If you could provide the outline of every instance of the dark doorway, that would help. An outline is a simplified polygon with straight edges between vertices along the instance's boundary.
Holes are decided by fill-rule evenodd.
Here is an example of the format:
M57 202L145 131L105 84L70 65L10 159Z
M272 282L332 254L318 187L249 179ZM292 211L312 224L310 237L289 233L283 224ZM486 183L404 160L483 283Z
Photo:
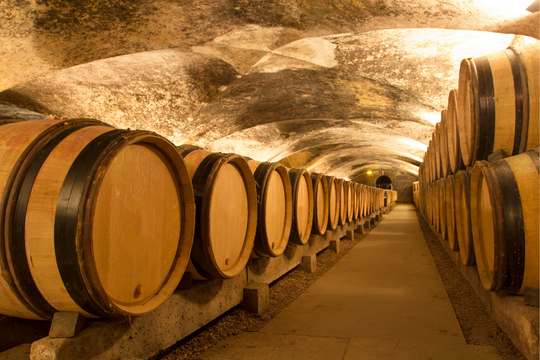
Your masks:
M384 176L380 176L376 181L376 187L379 188L383 189L392 190L392 183L391 179L387 176L383 175Z

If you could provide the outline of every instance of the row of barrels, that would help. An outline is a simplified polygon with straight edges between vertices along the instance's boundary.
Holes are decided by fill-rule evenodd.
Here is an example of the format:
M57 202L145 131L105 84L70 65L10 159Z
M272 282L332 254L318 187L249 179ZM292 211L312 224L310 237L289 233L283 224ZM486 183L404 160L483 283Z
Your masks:
M441 121L437 123L419 171L419 187L424 188L440 179L456 173L474 165L476 161L488 160L488 156L499 150L508 156L517 155L540 145L539 77L540 57L540 41L531 44L511 46L504 50L483 57L461 60L457 90L450 90L446 110L441 111Z
M395 193L322 174L310 173L303 169L287 169L282 164L256 161L236 154L213 153L193 146L176 147L163 137L148 131L117 129L93 119L47 119L21 122L3 121L0 125L0 217L0 314L31 319L50 319L56 311L76 311L88 317L136 316L151 312L172 294L185 272L189 271L194 279L232 278L242 271L250 258L280 256L289 244L306 245L312 233L319 235L378 210L390 201L395 201Z
M460 261L467 266L476 266L483 286L487 291L504 292L523 295L526 287L539 289L539 238L540 174L539 147L520 154L491 162L478 160L470 172L461 170L454 174L438 180L424 188L420 188L414 195L416 205L424 216L454 251L459 252Z

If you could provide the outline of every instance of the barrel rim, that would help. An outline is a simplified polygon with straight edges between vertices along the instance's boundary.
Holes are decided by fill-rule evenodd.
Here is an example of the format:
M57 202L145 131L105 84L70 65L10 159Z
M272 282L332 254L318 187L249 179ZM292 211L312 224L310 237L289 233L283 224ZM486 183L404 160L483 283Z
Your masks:
M21 285L25 283L24 279L20 281L14 277L12 270L15 263L7 258L13 254L7 254L12 251L4 247L9 243L8 239L12 237L13 230L12 227L15 208L8 208L8 204L14 206L19 195L20 187L33 160L42 147L64 130L66 126L71 126L75 123L81 121L90 121L94 122L97 120L80 118L68 120L54 119L47 119L10 123L19 127L21 123L30 127L41 125L43 123L53 123L36 136L20 154L6 179L4 191L1 195L0 202L0 236L2 236L3 246L0 246L0 269L2 272L4 280L9 287L12 293L27 310L34 314L39 318L49 320L52 318L52 314L48 308L35 301L30 297L26 296L27 290Z
M460 257L463 264L469 266L475 264L475 257L472 230L470 202L470 175L465 170L461 170L456 173L454 193L455 197L455 206L458 210L456 212L456 223L466 226L459 228L457 233L459 245ZM461 211L464 207L468 214L462 214ZM465 200L465 204L461 204L463 199Z
M471 210L471 220L475 225L472 230L473 239L476 263L480 279L484 288L489 291L499 291L504 282L504 277L503 272L500 266L504 260L500 255L502 241L501 236L504 231L502 215L499 209L503 206L498 196L490 196L490 204L492 212L492 220L494 227L494 236L493 240L494 252L494 259L493 268L490 270L484 257L485 253L481 227L482 223L480 216L480 209L478 206L479 197L481 193L484 181L488 187L487 191L491 194L495 194L499 189L499 185L492 171L492 166L488 161L482 160L476 162L471 174L471 188L470 192Z
M310 174L306 169L295 169L289 169L289 177L291 182L293 202L293 216L290 241L294 244L301 245L305 245L309 240L312 229L313 222L314 204L312 181ZM300 185L300 180L303 176L308 188L308 200L309 205L308 216L308 225L309 231L305 232L303 240L300 236L299 233L298 225L296 221L297 217L297 210L295 204L297 204L298 198L298 189Z
M339 192L337 188L337 178L334 176L326 175L326 179L328 183L328 199L329 209L328 214L329 218L328 223L330 230L333 230L338 229L337 228L339 221L340 214L339 213L340 202L339 197ZM332 223L331 215L332 217L330 206L331 187L334 186L334 188L336 195L336 203L335 208L336 218Z
M285 250L287 246L292 226L292 218L293 214L292 203L292 188L286 167L278 162L260 162L253 173L257 184L257 194L260 200L258 203L258 225L256 231L255 240L253 250L257 256L264 257L276 257L282 254ZM272 249L266 238L266 225L265 206L268 192L266 186L267 182L273 171L277 172L281 178L284 184L285 194L285 221L282 236L283 240L276 249Z
M87 254L93 254L93 233L92 222L85 220L94 216L95 208L95 202L106 174L107 167L119 153L129 146L137 144L148 144L157 150L168 160L171 167L175 172L176 182L180 203L184 205L180 220L182 224L181 231L174 261L168 274L163 280L163 284L150 299L141 304L137 302L127 305L112 302L100 282L93 256L88 260L80 254L79 261L84 261L93 266L84 266L82 270L83 276L97 296L111 313L127 316L136 315L143 315L154 310L173 293L181 279L187 267L193 245L196 216L194 193L190 177L182 157L172 142L153 132L136 130L124 133L116 138L94 166L95 170L92 177L93 181L87 181L88 186L83 197L86 201L81 202L79 217L84 225L78 233L79 243Z
M312 182L313 194L314 203L312 233L319 235L323 235L326 233L328 226L329 211L328 196L328 183L325 178L324 174L318 173L311 173ZM319 226L318 215L314 205L318 202L314 200L317 199L318 187L319 184L321 184L323 191L324 207L323 212L324 224L321 229Z

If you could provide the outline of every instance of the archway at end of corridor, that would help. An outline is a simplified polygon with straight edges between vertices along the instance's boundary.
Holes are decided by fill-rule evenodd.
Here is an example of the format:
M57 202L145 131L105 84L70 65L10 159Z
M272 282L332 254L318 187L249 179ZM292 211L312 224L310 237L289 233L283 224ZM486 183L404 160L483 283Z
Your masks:
M388 176L385 175L379 176L376 181L376 187L379 188L388 190L392 190L392 181Z

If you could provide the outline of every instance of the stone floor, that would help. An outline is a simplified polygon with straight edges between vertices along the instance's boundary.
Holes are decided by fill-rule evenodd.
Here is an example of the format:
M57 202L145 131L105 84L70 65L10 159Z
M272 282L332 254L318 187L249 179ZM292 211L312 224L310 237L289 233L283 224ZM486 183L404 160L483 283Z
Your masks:
M301 296L258 332L244 333L230 338L201 354L198 360L239 359L397 359L501 359L493 347L467 345L435 265L425 242L412 205L399 205L364 239Z

